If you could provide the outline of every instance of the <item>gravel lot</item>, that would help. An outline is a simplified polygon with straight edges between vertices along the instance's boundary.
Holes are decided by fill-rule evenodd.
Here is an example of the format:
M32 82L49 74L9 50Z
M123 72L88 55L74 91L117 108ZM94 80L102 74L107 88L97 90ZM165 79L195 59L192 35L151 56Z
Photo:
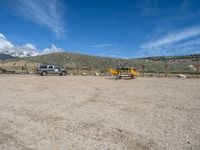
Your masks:
M48 150L73 149L77 150L84 149L116 149L120 150L124 149L147 150L145 149L160 150L200 150L200 80L191 79L161 78L140 78L132 80L116 80L110 77L74 76L68 76L64 77L56 76L48 76L44 77L31 75L0 75L0 149L33 149Z

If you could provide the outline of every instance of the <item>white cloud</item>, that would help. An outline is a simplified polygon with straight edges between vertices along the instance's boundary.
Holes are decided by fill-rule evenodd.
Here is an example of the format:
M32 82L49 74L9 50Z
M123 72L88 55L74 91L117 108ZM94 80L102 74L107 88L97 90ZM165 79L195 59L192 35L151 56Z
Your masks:
M181 31L180 32L167 34L167 35L161 38L154 41L151 41L142 45L141 48L146 49L159 49L163 50L161 49L168 47L177 42L190 38L195 37L200 35L200 26L194 26L196 27L187 28Z
M64 51L60 48L57 48L52 42L51 48L45 48L42 52L41 54L46 54L59 52L63 52Z
M198 39L195 39L183 42L176 44L176 47L179 48L184 48L184 49L188 47L199 46L199 50L200 48L200 38L196 38Z
M14 11L14 13L18 14L33 22L43 25L49 28L53 31L58 35L61 35L64 31L64 24L63 11L61 3L59 0L49 0L51 1L45 0L17 0L13 2L11 0L9 4Z
M36 49L36 46L34 44L28 43L25 45L23 46L29 49Z
M199 53L200 53L200 26L194 26L196 27L187 28L179 32L173 33L168 34L156 40L145 43L141 46L141 50L139 50L135 53L137 56L137 57L156 56L176 55L196 54Z
M12 48L15 46L9 41L8 41L6 37L1 33L0 34L0 51L3 49L8 48Z
M95 44L97 45L93 45L89 47L96 48L109 47L115 46L112 44Z

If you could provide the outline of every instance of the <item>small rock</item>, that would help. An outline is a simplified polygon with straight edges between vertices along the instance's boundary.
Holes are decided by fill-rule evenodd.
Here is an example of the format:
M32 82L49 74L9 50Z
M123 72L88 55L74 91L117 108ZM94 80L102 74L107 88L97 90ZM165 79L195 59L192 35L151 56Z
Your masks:
M84 76L86 76L86 73L84 72L81 74Z
M189 65L189 68L194 68L194 66L193 65Z
M186 75L182 74L179 74L178 77L181 78L186 78Z

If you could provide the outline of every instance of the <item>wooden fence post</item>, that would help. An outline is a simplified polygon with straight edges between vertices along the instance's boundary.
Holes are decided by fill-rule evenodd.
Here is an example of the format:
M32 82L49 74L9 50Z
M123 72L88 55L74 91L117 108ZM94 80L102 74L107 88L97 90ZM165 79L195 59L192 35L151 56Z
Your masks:
M163 76L167 77L168 75L168 64L165 64L164 67L164 73L165 75Z
M196 67L196 78L198 78L199 71L200 67L200 64L197 64Z
M144 77L144 73L145 65L143 65L141 66L142 70L142 77Z

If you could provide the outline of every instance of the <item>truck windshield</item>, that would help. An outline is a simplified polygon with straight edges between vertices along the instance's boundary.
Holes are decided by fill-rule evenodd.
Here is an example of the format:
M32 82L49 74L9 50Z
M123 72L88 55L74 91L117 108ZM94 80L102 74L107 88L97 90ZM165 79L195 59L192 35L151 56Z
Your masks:
M47 67L47 65L40 65L39 68L44 69L48 68Z

